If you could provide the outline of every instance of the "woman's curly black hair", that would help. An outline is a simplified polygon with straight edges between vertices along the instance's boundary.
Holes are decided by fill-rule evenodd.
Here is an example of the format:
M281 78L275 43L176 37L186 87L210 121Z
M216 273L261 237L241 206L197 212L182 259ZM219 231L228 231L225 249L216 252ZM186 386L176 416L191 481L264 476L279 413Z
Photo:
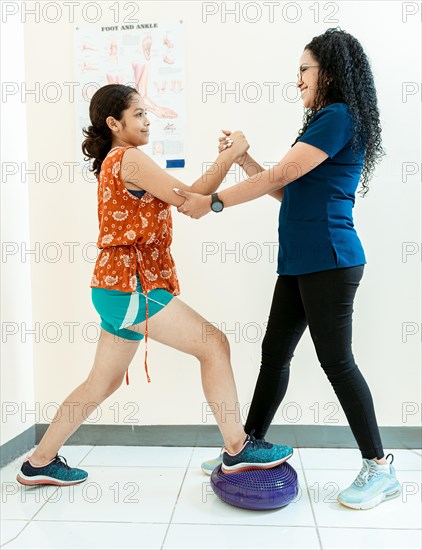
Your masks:
M82 150L85 156L84 160L95 159L90 170L93 172L98 179L101 169L101 165L111 148L112 140L111 130L108 126L106 122L107 117L111 116L120 121L123 111L129 108L131 99L134 95L139 93L136 89L129 86L118 84L110 84L102 87L95 92L91 99L89 113L91 124L87 129L83 128L82 131L85 139L82 144Z
M309 50L317 61L319 65L319 69L315 101L315 107L305 110L302 127L296 140L305 132L311 118L316 112L330 104L337 102L343 102L348 105L352 116L354 127L354 136L352 146L352 150L355 155L361 147L366 147L360 182L362 186L361 194L363 198L369 189L368 183L372 177L375 165L380 162L385 153L381 145L381 127L377 102L377 96L372 72L369 61L360 43L355 37L337 27L328 29L323 34L315 37L305 46L304 50Z

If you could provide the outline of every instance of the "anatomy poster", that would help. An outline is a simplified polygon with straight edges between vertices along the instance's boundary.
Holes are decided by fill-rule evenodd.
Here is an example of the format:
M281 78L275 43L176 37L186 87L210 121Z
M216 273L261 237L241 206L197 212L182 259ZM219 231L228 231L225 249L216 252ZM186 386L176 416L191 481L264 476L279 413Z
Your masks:
M75 31L76 70L77 94L75 92L78 123L77 136L77 159L80 166L87 166L81 148L83 138L82 129L90 124L89 113L89 102L96 90L107 84L125 84L135 87L141 95L146 106L147 116L151 123L149 144L141 148L163 168L172 168L183 167L185 162L185 125L186 121L185 104L185 56L183 28L183 21L162 23L156 22L142 24L78 27Z

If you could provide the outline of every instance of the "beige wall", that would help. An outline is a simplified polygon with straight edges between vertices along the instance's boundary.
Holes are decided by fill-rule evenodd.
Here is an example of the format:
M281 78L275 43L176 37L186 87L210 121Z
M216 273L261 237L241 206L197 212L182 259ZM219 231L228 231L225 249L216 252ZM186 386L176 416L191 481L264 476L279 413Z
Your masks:
M402 99L403 82L419 82L417 16L402 23L401 2L365 2L365 19L354 2L340 2L339 23L315 23L308 3L302 3L302 15L296 23L283 22L279 9L274 5L274 24L269 21L268 10L261 3L262 19L254 24L244 20L255 16L249 11L236 23L231 15L223 24L220 4L209 3L220 11L203 23L202 2L150 2L141 4L142 20L183 19L186 27L187 105L187 166L172 173L188 184L201 174L201 162L214 159L216 139L221 128L243 129L251 142L251 153L261 162L275 162L285 154L301 126L302 108L299 97L288 100L281 91L285 83L294 81L302 48L314 36L337 24L360 39L370 57L378 90L384 142L388 156L377 169L369 196L356 199L355 222L369 261L355 302L353 343L355 359L371 387L380 425L417 425L420 416L414 413L402 422L403 403L420 403L419 345L420 341L419 295L420 251L402 260L402 247L416 252L419 239L419 215L420 191L417 174L402 182L402 162L417 163L421 136L415 120L420 120L420 92ZM82 251L86 243L97 241L96 188L78 175L73 183L64 175L58 183L41 182L29 184L31 241L40 245L40 262L32 261L33 320L46 330L34 347L35 396L42 412L39 422L47 422L54 412L46 403L60 403L88 374L95 354L95 326L86 331L86 325L99 321L91 302L89 285L93 264ZM260 348L276 276L276 264L266 243L277 241L277 202L267 197L226 212L218 219L211 216L197 222L182 217L174 210L175 240L173 250L181 281L181 298L207 318L229 331L235 375L242 406L250 402L259 366ZM97 423L183 424L214 423L210 415L205 415L199 369L194 359L151 342L148 361L152 383L147 385L143 368L143 343L130 368L130 386L124 385L102 405ZM274 422L308 424L330 422L328 416L339 404L319 364L307 330L294 356L288 392ZM84 24L77 9L74 25L65 20L53 24L28 22L25 30L27 83L74 82L72 39L74 26ZM29 165L73 162L77 122L74 105L65 99L56 104L28 99ZM230 95L224 103L218 95L201 100L203 82L227 83L227 88L256 81L262 86L263 96L260 102L234 101ZM203 258L203 247L214 241L219 251L240 246L239 261L231 254L223 262L219 254ZM101 2L104 24L112 24L111 3ZM52 241L62 248L62 258L54 263L46 260L53 255ZM280 82L271 103L264 82ZM248 261L247 254L254 255L253 242L259 246L263 257L258 262ZM56 343L46 341L55 337L52 324L56 322L63 332ZM73 261L69 259L69 242L78 243ZM74 341L70 341L67 323L76 323ZM340 424L347 424L340 410L332 416ZM414 333L403 340L402 328ZM235 182L232 175L225 185ZM321 12L320 21L329 13ZM414 412L418 405L409 405Z
M22 339L22 329L31 328L32 322L30 261L23 261L20 252L23 247L30 248L28 195L29 189L28 182L21 182L19 166L28 161L26 108L19 94L8 96L7 102L1 101L1 157L2 161L1 206L1 234L2 248L1 271L1 320L2 328L0 386L1 394L1 410L0 445L19 435L35 423L33 345L31 338ZM17 19L2 27L1 38L1 70L3 86L7 83L21 82L25 80L24 45L24 27Z

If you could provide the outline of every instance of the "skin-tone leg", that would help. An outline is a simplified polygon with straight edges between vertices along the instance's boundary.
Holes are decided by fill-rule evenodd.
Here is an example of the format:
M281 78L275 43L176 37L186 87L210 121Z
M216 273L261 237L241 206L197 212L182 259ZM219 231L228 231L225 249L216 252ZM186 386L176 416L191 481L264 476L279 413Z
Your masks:
M150 338L173 348L196 357L200 363L202 384L205 396L213 411L216 420L223 437L225 448L231 453L238 453L243 445L246 435L240 422L236 422L236 418L240 420L240 406L230 361L230 351L229 344L225 335L182 301L175 297L168 305L148 320L148 334ZM145 333L145 322L126 328Z
M34 466L41 466L51 461L65 442L94 410L121 385L122 381L139 345L139 341L123 340L101 329L101 334L98 342L93 366L86 380L73 391L62 404L39 444L30 458L31 462Z
M211 404L227 450L233 454L241 449L246 436L241 424L235 421L240 415L238 398L230 362L230 351L228 342L224 335L188 306L178 299L174 298L165 308L150 318L148 322L149 336L152 339L194 356L200 361L202 382L206 398ZM30 458L33 466L42 466L51 460L66 441L99 405L119 388L140 342L120 339L101 329L101 335L98 342L94 364L88 378L69 395L60 407L45 434ZM145 329L145 322L126 328L144 333ZM95 403L87 408L87 404ZM226 416L223 411L228 411Z

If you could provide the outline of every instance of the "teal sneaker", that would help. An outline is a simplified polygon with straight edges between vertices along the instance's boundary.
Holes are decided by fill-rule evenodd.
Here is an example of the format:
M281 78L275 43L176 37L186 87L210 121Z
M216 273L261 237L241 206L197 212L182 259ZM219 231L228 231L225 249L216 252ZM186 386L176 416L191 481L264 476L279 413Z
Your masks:
M222 456L222 464L221 468L224 474L237 473L243 471L255 469L267 469L275 467L289 459L293 454L293 450L290 446L275 445L265 441L264 439L257 439L253 436L254 430L246 438L243 447L237 454L232 455L225 449Z
M48 464L38 467L32 465L29 456L23 464L16 478L19 483L29 486L40 485L57 485L62 486L73 485L85 481L89 474L84 470L68 466L66 459L62 456L57 454Z
M394 467L391 465L394 459L394 455L388 454L385 458L392 457L391 463L382 465L377 463L373 460L363 458L363 465L361 470L355 480L350 487L340 492L337 498L339 503L347 507L355 509L370 509L387 500L398 497L401 493L401 486L396 476Z

